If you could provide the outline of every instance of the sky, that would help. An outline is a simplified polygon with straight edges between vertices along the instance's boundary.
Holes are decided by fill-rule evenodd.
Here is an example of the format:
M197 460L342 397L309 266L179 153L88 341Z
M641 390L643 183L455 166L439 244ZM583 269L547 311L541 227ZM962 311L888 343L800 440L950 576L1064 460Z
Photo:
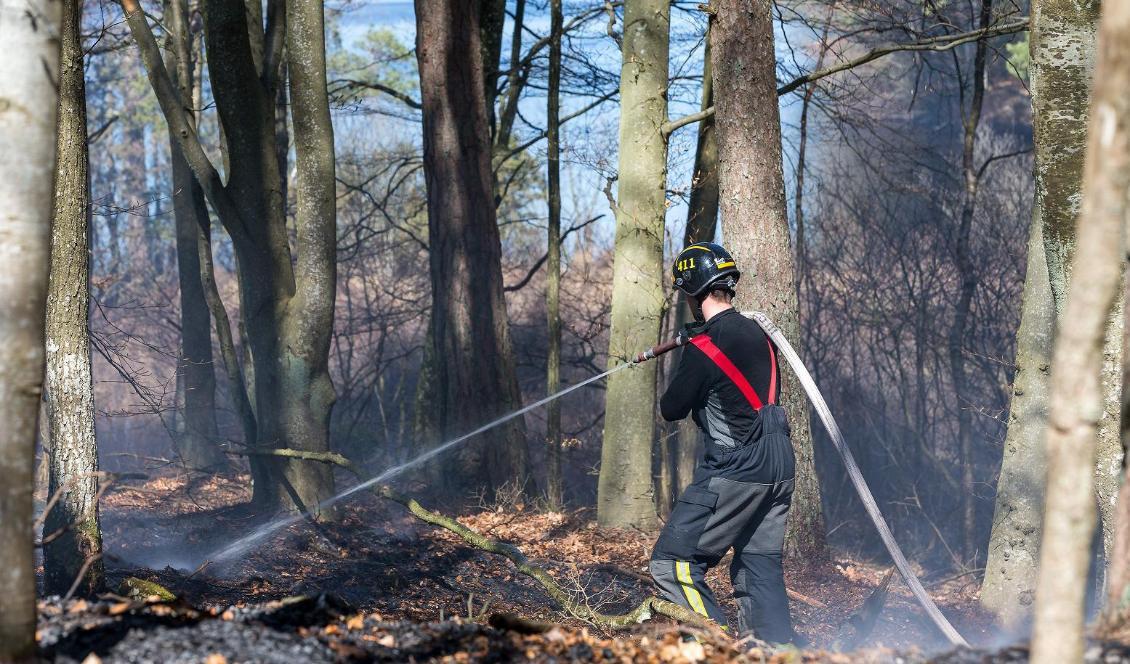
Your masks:
M619 108L617 102L611 101L563 127L563 215L566 228L572 221L603 215L597 226L597 236L610 240L614 231L614 219L603 192L605 180L616 169L616 148ZM701 90L703 15L698 11L675 8L672 12L671 87L669 94L669 114L673 119L699 110ZM329 11L340 11L341 44L347 49L359 42L371 28L388 28L406 45L411 46L415 39L414 4L403 0L347 0L327 3ZM590 22L578 35L573 45L602 69L619 72L620 56L614 43L606 34L606 19L602 16ZM680 129L670 141L668 189L685 191L689 185L697 134L696 125ZM537 91L529 90L519 107L521 115L535 125L545 126L545 98ZM541 36L549 32L548 12L535 0L529 0L524 23L529 31ZM667 228L672 237L680 238L687 211L680 196L671 196ZM794 97L782 99L782 117L786 144L790 142L799 114L799 105ZM591 102L590 97L570 96L563 99L563 116ZM591 6L591 2L565 2L565 20ZM508 53L512 22L509 17L505 29L504 59ZM544 163L544 140L530 150ZM381 116L365 116L364 122L389 122ZM405 122L394 133L419 129ZM789 158L785 157L786 178L791 178ZM777 38L778 51L783 49L784 39ZM355 120L347 120L353 129L359 129ZM535 38L527 32L525 46ZM509 2L508 14L515 6Z

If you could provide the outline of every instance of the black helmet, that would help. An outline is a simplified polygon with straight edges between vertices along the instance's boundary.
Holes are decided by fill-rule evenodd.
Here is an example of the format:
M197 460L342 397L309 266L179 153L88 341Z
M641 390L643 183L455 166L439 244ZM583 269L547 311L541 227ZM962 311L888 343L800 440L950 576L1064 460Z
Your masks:
M678 255L673 266L674 286L692 297L699 296L715 285L732 290L736 284L741 275L731 254L721 245L708 242L700 242L687 247Z

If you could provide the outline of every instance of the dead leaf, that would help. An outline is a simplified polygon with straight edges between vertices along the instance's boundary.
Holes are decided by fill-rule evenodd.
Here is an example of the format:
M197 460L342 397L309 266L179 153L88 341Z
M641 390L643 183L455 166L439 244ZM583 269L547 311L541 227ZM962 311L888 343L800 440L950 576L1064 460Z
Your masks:
M112 616L117 616L122 614L129 610L131 606L131 604L127 602L121 602L113 605L108 609L108 614Z
M691 662L698 662L705 658L705 650L702 644L698 640L684 641L679 647L682 656Z

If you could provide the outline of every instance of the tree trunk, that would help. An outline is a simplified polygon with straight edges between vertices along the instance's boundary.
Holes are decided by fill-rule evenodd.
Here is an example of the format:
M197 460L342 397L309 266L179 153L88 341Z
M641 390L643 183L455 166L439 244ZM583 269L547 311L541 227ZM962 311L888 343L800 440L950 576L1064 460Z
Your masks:
M699 122L694 165L683 243L683 247L699 242L714 240L716 230L719 203L718 176L718 150L715 138L714 119L712 115ZM673 424L675 431L664 439L662 464L667 468L663 474L667 479L661 483L658 507L662 516L666 517L680 493L692 480L701 441L701 432L691 419L687 418ZM706 110L713 105L713 84L709 27L705 38L702 91L700 110ZM675 314L675 331L694 320L686 295L678 290Z
M1047 448L1047 493L1031 660L1036 664L1081 661L1084 649L1084 601L1091 555L1090 545L1095 522L1093 483L1097 432L1104 411L1102 373L1104 340L1122 274L1127 206L1126 193L1130 184L1130 98L1125 93L1130 87L1130 4L1108 2L1102 11L1086 156L1082 209L1077 228L1071 280L1053 356Z
M1106 575L1110 572L1111 560L1114 556L1117 525L1117 501L1123 474L1122 469L1124 455L1121 439L1122 361L1122 348L1124 303L1120 298L1115 304L1107 329L1104 345L1102 378L1104 398L1104 413L1100 421L1096 453L1096 462L1094 471L1096 500L1101 528L1103 558L1107 565L1098 576L1101 585L1107 583Z
M458 435L518 406L520 398L512 357L501 270L501 247L493 197L489 136L486 121L478 5L475 0L416 0L417 52L422 92L425 172L429 230L429 255L433 302L430 326L434 357L434 400L430 409L442 436ZM448 489L461 490L476 486L480 477L491 490L516 481L524 485L529 480L524 424L513 420L446 458Z
M336 188L334 138L327 90L324 0L286 0L286 66L290 82L289 91L296 160L296 245L299 249L295 266L296 287L281 328L282 382L288 439L310 451L328 450L329 419L336 396L330 376L328 362L334 319L337 269L336 218ZM332 473L326 468L301 462L287 464L283 472L288 483L298 489L299 495L325 497L332 493ZM272 121L272 136L277 138ZM303 386L301 391L288 386Z
M667 119L669 31L669 3L662 0L627 0L624 5L624 27L620 89L619 175L608 361L614 366L657 342L665 306L663 248L666 199L667 144L660 127ZM602 452L597 497L598 520L603 526L653 528L657 522L651 473L655 417L657 363L647 363L612 375L608 380Z
M974 489L974 467L971 419L968 404L969 383L965 370L964 344L973 300L978 282L976 269L971 252L973 218L975 213L980 176L975 162L976 140L981 117L985 89L987 41L983 39L976 42L973 71L970 76L973 89L968 114L963 110L963 144L962 157L963 193L959 224L956 237L955 258L960 287L955 309L954 321L949 335L948 354L957 411L959 452L961 472L961 559L966 564L972 564L978 548L976 538L976 495ZM981 0L979 29L987 30L992 18L992 0Z
M560 144L559 126L562 31L563 23L562 0L550 0L551 21L547 103L547 175L548 221L547 244L548 248L546 294L548 338L547 359L547 394L555 394L560 388L561 322L560 314L561 238ZM547 406L547 498L551 509L560 509L564 503L562 468L562 438L560 400L553 400Z
M1087 108L1094 60L1094 46L1098 12L1097 3L1083 5L1083 10L1052 0L1038 0L1032 3L1030 44L1035 170L1034 223L1038 223L1044 257L1029 257L1016 359L1017 370L993 524L988 553L982 601L1005 624L1020 625L1030 617L1036 581L1045 490L1044 431L1046 424L1046 376L1032 369L1050 363L1050 345L1067 277L1064 263L1065 245L1071 242L1081 189ZM1048 266L1048 291L1043 291L1043 277L1031 272L1037 262ZM1052 321L1041 321L1050 305Z
M1062 316L1075 244L1075 222L1079 210L1087 113L1100 2L1084 2L1079 5L1048 0L1033 2L1030 45L1036 163L1036 196L1044 205L1044 239L1057 316ZM1103 551L1112 556L1115 526L1114 508L1122 458L1119 422L1119 406L1122 388L1119 367L1123 317L1116 310L1108 327L1103 375L1106 411L1100 424L1095 473L1096 496L1102 528Z
M286 47L291 79L292 120L296 126L297 216L297 257L291 257L276 127L277 64L283 49L279 10L276 6L261 60L264 71L256 69L246 9L238 0L204 0L204 25L210 80L230 165L225 183L204 152L193 127L188 123L151 31L136 0L121 1L164 116L199 184L233 241L238 261L242 321L246 326L251 362L243 374L253 400L257 445L319 451L328 450L328 421L335 396L327 368L336 276L334 189L332 137L325 86L322 4L316 0L293 0L286 5ZM254 502L264 507L314 509L333 493L332 474L318 464L297 460L276 460L257 467L254 463Z
M226 457L217 445L218 433L215 414L215 373L212 354L211 318L202 282L198 247L199 235L209 231L208 211L204 196L174 138L169 136L173 182L173 200L181 312L181 344L178 371L183 387L183 402L181 406L182 429L179 433L178 452L185 467L202 470L216 470L226 465ZM186 0L166 0L165 19L168 41L166 64L175 77L187 122L195 126L195 116L192 106L195 70L188 24L188 9Z
M496 123L492 122L493 147L496 153L504 156L510 146L513 128L517 115L521 91L529 74L529 65L520 69L517 65L521 57L522 36L524 27L525 0L516 0L510 48L510 67L507 77L506 93L501 108L502 112ZM496 96L492 96L490 105L494 114ZM496 197L495 201L496 207L501 200ZM481 0L488 3L492 0Z
M100 591L103 585L102 545L96 494L98 490L94 403L88 328L89 304L89 234L90 206L86 100L81 36L82 0L63 2L55 183L51 243L51 258L46 325L46 401L51 459L48 496L60 493L61 498L45 519L44 533L63 533L44 547L44 589L49 594L66 594L82 573L78 593L88 596Z
M738 288L737 307L764 311L793 341L799 339L798 303L795 281L794 256L790 240L782 168L781 133L776 88L771 3L766 0L720 0L711 28L714 87L718 140L723 233L744 276ZM788 412L796 456L796 482L785 545L788 556L820 557L825 555L825 535L818 479L815 470L808 404L797 378L788 370L783 372L782 402Z
M1071 251L1075 244L1075 226L1080 204L1087 128L1087 114L1095 55L1095 43L1100 5L1098 1L1086 1L1079 4L1057 0L1034 0L1031 10L1030 54L1030 77L1032 93L1034 141L1036 163L1035 196L1042 209L1043 232L1051 285L1057 316L1062 315L1070 276Z
M1121 468L1121 481L1113 517L1116 529L1113 544L1108 553L1107 600L1103 617L1104 627L1111 631L1122 630L1130 620L1130 469L1127 452L1130 447L1130 391L1123 391L1120 398L1121 414L1120 428L1123 457ZM1123 332L1121 354L1121 380L1124 386L1130 379L1130 336L1125 318L1130 308L1126 307L1130 294L1130 282L1126 281L1124 263L1122 308L1123 320ZM1123 242L1130 246L1130 229L1126 229Z
M1042 526L1046 467L1044 448L1047 421L1048 381L1055 318L1042 235L1043 224L1037 199L1030 229L1025 285L1022 297L1020 327L1018 331L1011 403L981 596L981 604L996 615L999 623L1007 628L1017 628L1030 618L1036 585L1036 570Z
M0 351L0 519L0 568L4 569L3 599L0 603L0 661L30 661L35 654L36 589L33 520L33 479L37 421L44 374L44 346L45 302L48 286L48 263L57 102L56 75L58 71L61 2L0 0L0 41L8 51L0 61L0 107L0 202L5 212L0 217Z
M478 0L480 9L480 34L483 71L485 110L487 115L487 124L493 137L495 130L496 111L495 103L498 92L498 80L500 76L500 62L506 14L506 0Z

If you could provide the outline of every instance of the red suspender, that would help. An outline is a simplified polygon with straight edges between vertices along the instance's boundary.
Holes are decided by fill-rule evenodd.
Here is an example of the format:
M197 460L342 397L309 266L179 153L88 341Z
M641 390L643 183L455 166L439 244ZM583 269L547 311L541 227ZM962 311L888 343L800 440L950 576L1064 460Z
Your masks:
M705 333L690 338L690 342L702 351L734 384L745 397L755 411L760 411L763 406L762 401L752 386L742 373L733 363L713 342ZM770 392L769 404L774 404L776 400L777 366L775 352L771 342L768 342L771 362Z
M777 396L777 359L775 353L775 349L771 341L767 339L767 344L769 351L771 362L771 373L769 391L769 400L770 404L775 404Z

